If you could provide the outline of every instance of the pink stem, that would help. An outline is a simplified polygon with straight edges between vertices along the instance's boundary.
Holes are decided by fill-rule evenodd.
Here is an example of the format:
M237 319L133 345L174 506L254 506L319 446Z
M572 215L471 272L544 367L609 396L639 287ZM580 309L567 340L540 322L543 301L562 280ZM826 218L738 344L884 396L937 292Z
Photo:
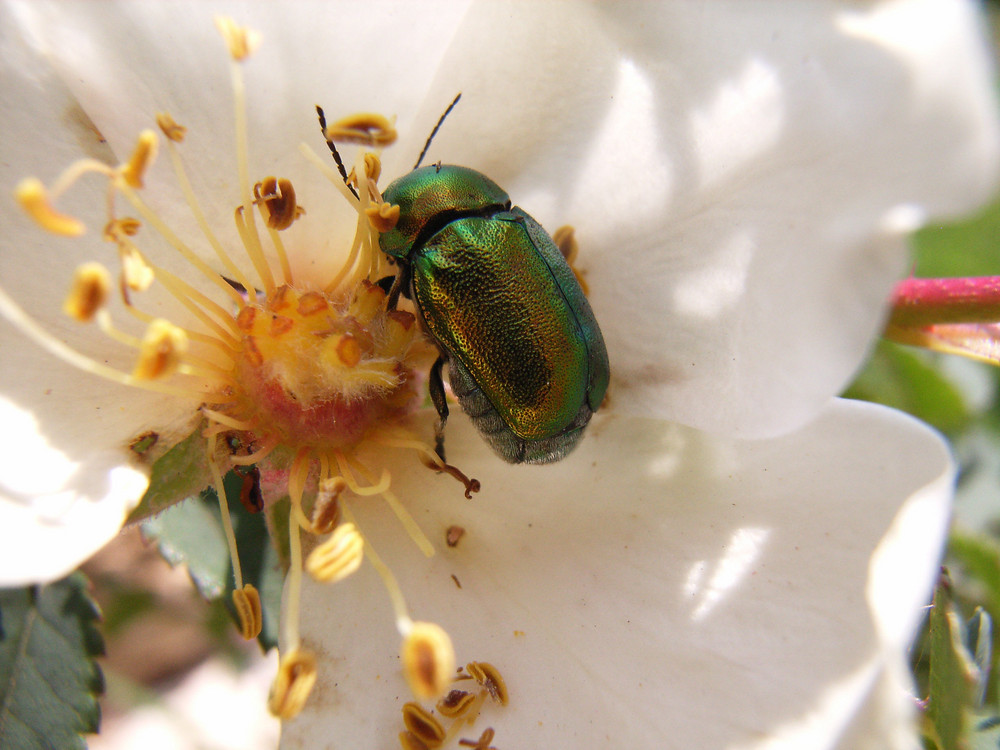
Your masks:
M910 278L899 282L893 290L890 300L891 308L890 325L904 327L922 327L946 323L987 323L1000 321L1000 276L928 279Z

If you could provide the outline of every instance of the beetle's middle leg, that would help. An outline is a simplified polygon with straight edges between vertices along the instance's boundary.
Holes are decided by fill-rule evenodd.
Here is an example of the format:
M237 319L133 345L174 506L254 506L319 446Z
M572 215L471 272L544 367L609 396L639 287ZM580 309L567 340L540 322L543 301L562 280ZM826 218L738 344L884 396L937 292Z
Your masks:
M444 355L438 357L430 369L429 378L429 389L431 400L437 412L439 417L435 432L435 451L442 461L446 463L444 444L444 430L449 414L449 410L445 393L442 375L442 368L445 362Z

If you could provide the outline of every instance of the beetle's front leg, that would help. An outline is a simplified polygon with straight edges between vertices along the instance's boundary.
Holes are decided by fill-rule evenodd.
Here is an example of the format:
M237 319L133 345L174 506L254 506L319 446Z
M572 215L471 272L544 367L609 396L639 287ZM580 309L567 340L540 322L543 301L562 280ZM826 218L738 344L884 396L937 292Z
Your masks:
M443 354L435 361L430 370L429 379L429 391L432 402L439 416L438 422L435 433L435 451L442 461L446 462L444 446L444 430L449 414L449 410L444 389L442 374L442 368L445 362Z

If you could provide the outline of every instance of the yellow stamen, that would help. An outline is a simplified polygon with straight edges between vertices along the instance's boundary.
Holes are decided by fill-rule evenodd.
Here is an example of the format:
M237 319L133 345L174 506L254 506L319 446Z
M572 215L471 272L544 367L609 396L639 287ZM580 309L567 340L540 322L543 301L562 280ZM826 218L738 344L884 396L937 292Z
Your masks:
M126 183L133 188L139 189L143 187L143 178L147 169L151 166L155 159L158 149L158 139L154 131L148 129L141 132L135 148L129 160L121 169L121 174Z
M314 549L307 559L305 566L307 571L319 582L333 583L348 577L360 567L363 557L364 542L360 534L352 523L341 523L327 541Z
M476 695L470 692L458 689L452 689L442 698L437 702L436 707L440 714L448 718L459 718L465 715L476 701Z
M217 16L214 20L217 28L226 43L228 51L233 60L242 61L254 53L261 43L261 35L254 30L239 25L229 16Z
M250 584L246 584L240 589L234 589L232 596L234 606L240 622L240 630L242 637L246 640L251 640L257 637L262 629L262 609L259 595L255 587Z
M380 233L384 233L393 229L398 222L400 214L400 206L386 203L381 203L375 205L369 206L365 211L372 226Z
M507 705L509 698L507 687L504 679L497 668L486 662L471 662L466 665L466 670L480 686L484 687L494 701L502 705Z
M58 212L50 203L47 192L43 184L37 178L28 178L19 183L15 190L15 198L22 208L40 227L52 233L65 236L81 236L85 231L85 224L74 217Z
M178 327L164 319L155 319L149 326L143 339L137 363L133 371L133 377L150 380L164 377L174 372L179 366L188 346L186 334Z
M315 656L310 652L294 647L279 663L278 673L272 685L268 708L273 715L284 720L291 719L301 711L315 683L317 675Z
M341 514L339 498L343 490L347 488L347 483L341 476L323 480L320 484L310 520L313 533L320 534L330 533L339 523ZM325 455L321 474L326 474L328 462Z
M108 272L101 264L94 262L90 262L77 267L70 291L63 305L64 312L71 317L80 322L90 322L94 316L106 303L111 287L111 280Z
M404 675L414 695L421 699L435 699L442 695L451 683L455 668L455 657L450 638L440 626L429 622L414 622L409 632L404 638L401 651Z
M157 113L156 120L158 126L165 136L170 141L179 143L183 141L186 134L186 128L176 122L169 113Z
M437 748L441 746L446 736L445 731L440 723L433 715L418 704L413 702L408 702L402 707L403 721L408 731L417 737L429 748Z
M397 133L391 122L385 116L375 113L356 113L328 125L324 134L326 138L332 141L342 143L353 143L370 147L382 147L390 145L397 139Z

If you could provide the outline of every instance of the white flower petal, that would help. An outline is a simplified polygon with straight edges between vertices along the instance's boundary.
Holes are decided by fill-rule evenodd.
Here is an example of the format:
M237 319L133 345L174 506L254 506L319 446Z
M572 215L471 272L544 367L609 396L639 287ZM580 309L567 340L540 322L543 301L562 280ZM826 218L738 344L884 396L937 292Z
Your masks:
M594 306L611 354L613 407L741 436L769 436L802 424L846 384L878 331L891 284L908 269L903 235L931 217L971 210L995 188L1000 140L990 66L973 4L919 0L849 5L833 2L736 2L477 5L460 29L425 105L432 111L455 89L463 92L462 104L439 134L429 159L468 164L494 177L522 207L551 229L564 222L575 225ZM417 119L433 123L431 111Z
M464 420L449 425L450 460L481 478L484 490L471 501L421 469L394 474L393 486L437 545L440 554L426 562L377 501L353 501L360 525L400 579L414 618L438 621L453 636L459 661L484 660L495 664L507 680L512 701L506 709L489 708L469 736L493 725L498 747L656 747L668 737L676 747L745 748L909 747L912 717L902 657L930 591L946 526L954 467L940 436L897 412L866 404L838 401L800 432L767 441L726 441L652 420L614 416L598 418L580 449L559 465L513 469L478 460L481 450ZM402 727L399 711L408 694L399 669L390 607L369 565L336 586L306 586L303 618L304 644L322 655L319 682L306 711L283 728L282 747L389 747ZM454 550L440 543L452 523L467 531Z

